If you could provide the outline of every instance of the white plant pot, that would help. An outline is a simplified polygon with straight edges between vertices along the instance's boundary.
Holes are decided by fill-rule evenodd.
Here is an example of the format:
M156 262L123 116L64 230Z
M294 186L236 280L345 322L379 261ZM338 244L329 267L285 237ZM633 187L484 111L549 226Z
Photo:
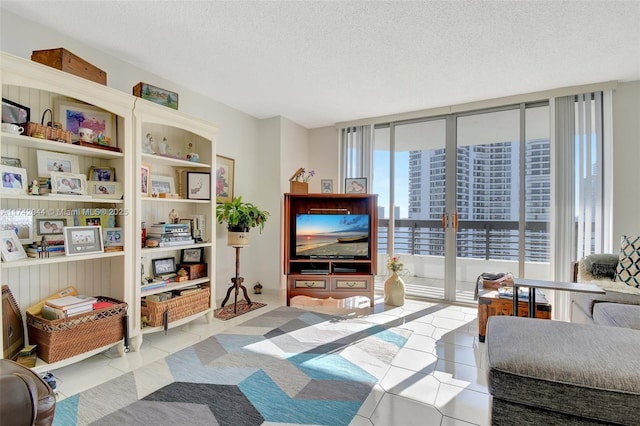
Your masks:
M243 247L248 246L250 241L248 232L236 232L228 231L228 246L239 247Z

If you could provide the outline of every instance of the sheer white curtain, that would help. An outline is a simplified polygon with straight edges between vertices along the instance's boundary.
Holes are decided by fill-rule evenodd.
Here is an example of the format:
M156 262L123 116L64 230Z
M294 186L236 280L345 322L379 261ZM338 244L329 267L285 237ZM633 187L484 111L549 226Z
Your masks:
M603 102L603 98L610 99L611 93L595 92L556 98L550 104L553 124L552 139L553 152L552 161L553 174L552 197L554 201L554 211L552 225L552 235L555 240L552 245L552 257L555 280L568 281L571 277L571 263L593 253L601 253L610 249L610 225L604 221L610 214L604 191L609 183L606 177L610 175L606 161L610 161L610 156L606 155L608 140L603 117L609 116L602 106L611 107L610 102ZM555 292L556 312L566 313L561 319L568 319L569 309L569 300L567 292Z
M344 179L366 177L367 179L367 192L371 193L371 187L373 156L372 152L373 142L373 125L365 125L361 126L346 127L340 129L341 160L340 169L340 182L344 182Z

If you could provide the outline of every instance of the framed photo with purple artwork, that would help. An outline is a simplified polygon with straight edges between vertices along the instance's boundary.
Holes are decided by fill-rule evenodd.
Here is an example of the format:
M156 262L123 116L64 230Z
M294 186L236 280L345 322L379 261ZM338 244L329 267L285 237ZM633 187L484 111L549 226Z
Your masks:
M117 146L116 140L117 136L114 131L115 127L115 116L108 112L90 105L73 102L59 99L55 103L55 115L56 121L62 123L64 130L74 133L72 139L76 143L79 139L79 128L87 128L92 130L94 137L100 134L111 139L111 146Z

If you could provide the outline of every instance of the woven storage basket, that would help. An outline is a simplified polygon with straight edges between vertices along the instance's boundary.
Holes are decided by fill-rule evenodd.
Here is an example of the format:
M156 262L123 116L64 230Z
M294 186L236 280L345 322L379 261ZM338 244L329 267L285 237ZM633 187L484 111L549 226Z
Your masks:
M114 304L106 308L92 311L56 320L48 320L27 312L27 320L29 343L37 345L37 356L49 364L120 341L124 336L124 329L123 318L127 311L127 304L117 300L105 297L98 297L98 301L106 301Z
M146 325L154 327L163 325L163 313L168 310L168 321L171 322L202 312L210 307L210 287L203 287L200 291L181 296L174 297L168 300L160 302L155 302L147 300L142 300L141 315L148 317Z

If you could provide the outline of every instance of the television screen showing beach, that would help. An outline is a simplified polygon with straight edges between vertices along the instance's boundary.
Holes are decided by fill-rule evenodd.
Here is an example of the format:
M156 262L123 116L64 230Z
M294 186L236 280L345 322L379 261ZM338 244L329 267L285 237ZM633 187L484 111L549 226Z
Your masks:
M334 257L369 257L369 216L356 214L296 214L296 255L301 256Z

